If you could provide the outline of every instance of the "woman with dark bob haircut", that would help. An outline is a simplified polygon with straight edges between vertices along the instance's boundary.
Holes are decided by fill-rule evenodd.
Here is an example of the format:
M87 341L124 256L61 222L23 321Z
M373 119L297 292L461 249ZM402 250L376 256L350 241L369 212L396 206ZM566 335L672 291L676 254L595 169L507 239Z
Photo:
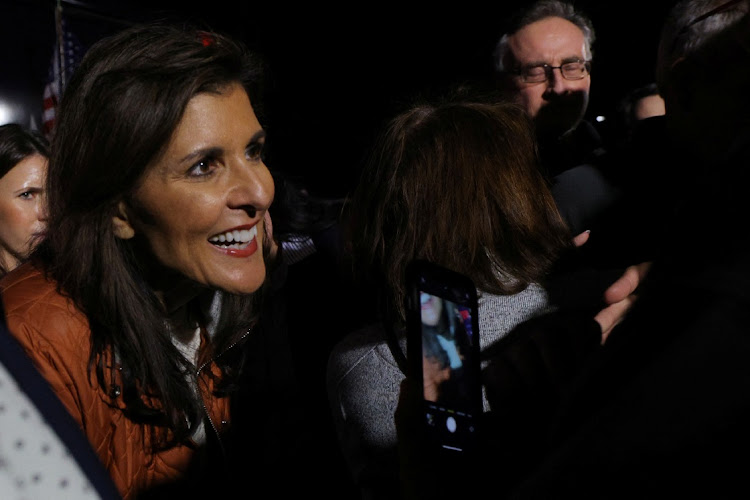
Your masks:
M29 260L4 278L1 285L8 326L77 421L109 471L124 498L133 498L155 485L184 478L199 449L228 446L220 437L231 426L229 396L237 384L244 352L242 346L258 326L270 241L264 221L274 196L274 184L262 156L266 136L257 116L262 64L241 44L221 34L166 25L134 26L93 44L65 89L54 138L47 185L50 215L48 236Z

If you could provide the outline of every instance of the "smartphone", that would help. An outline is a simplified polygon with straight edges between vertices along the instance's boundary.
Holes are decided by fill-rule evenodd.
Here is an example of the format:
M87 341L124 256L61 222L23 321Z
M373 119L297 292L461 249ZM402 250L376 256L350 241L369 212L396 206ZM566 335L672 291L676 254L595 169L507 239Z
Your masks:
M478 437L480 415L482 411L482 396L480 376L480 355L477 293L473 281L464 275L424 260L414 260L407 268L406 276L408 293L407 302L407 358L410 374L418 383L414 386L422 388L417 395L420 412L422 436L427 446L452 453L468 453L474 451Z

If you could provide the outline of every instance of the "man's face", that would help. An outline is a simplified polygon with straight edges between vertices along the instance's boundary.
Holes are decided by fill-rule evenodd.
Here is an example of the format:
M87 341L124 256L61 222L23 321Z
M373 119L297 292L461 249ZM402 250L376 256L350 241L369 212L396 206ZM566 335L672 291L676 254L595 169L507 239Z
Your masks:
M547 81L536 83L525 83L520 75L511 75L509 79L515 101L523 106L534 120L540 137L558 137L575 127L583 117L588 104L591 79L590 74L579 80L566 80L558 68L549 72ZM549 17L528 25L509 37L505 66L510 70L546 64L554 67L577 60L589 60L589 55L585 48L584 34L576 25L562 18Z

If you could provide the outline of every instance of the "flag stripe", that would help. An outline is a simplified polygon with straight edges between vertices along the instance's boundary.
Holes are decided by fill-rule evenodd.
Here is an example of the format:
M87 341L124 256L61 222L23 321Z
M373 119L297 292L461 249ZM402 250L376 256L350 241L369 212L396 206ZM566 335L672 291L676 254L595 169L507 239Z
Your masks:
M69 78L72 73L78 66L86 50L78 38L67 28L65 20L61 13L60 20L63 43L62 60L60 62L59 41L55 42L51 59L47 82L44 88L43 95L42 130L49 140L53 137L56 120L57 108L62 94L61 87ZM61 62L64 69L64 76L61 71Z

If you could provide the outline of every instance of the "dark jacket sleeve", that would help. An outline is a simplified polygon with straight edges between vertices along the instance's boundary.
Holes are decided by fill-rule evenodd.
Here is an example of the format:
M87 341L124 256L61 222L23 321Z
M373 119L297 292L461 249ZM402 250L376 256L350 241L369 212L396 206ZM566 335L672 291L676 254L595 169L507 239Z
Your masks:
M552 444L557 412L568 391L589 360L601 347L601 329L588 311L576 310L543 315L521 324L489 352L484 353L488 358L482 376L491 411L485 413L481 428L485 447L480 451L482 467L488 468L488 473L503 471L501 489L509 488L535 466Z

